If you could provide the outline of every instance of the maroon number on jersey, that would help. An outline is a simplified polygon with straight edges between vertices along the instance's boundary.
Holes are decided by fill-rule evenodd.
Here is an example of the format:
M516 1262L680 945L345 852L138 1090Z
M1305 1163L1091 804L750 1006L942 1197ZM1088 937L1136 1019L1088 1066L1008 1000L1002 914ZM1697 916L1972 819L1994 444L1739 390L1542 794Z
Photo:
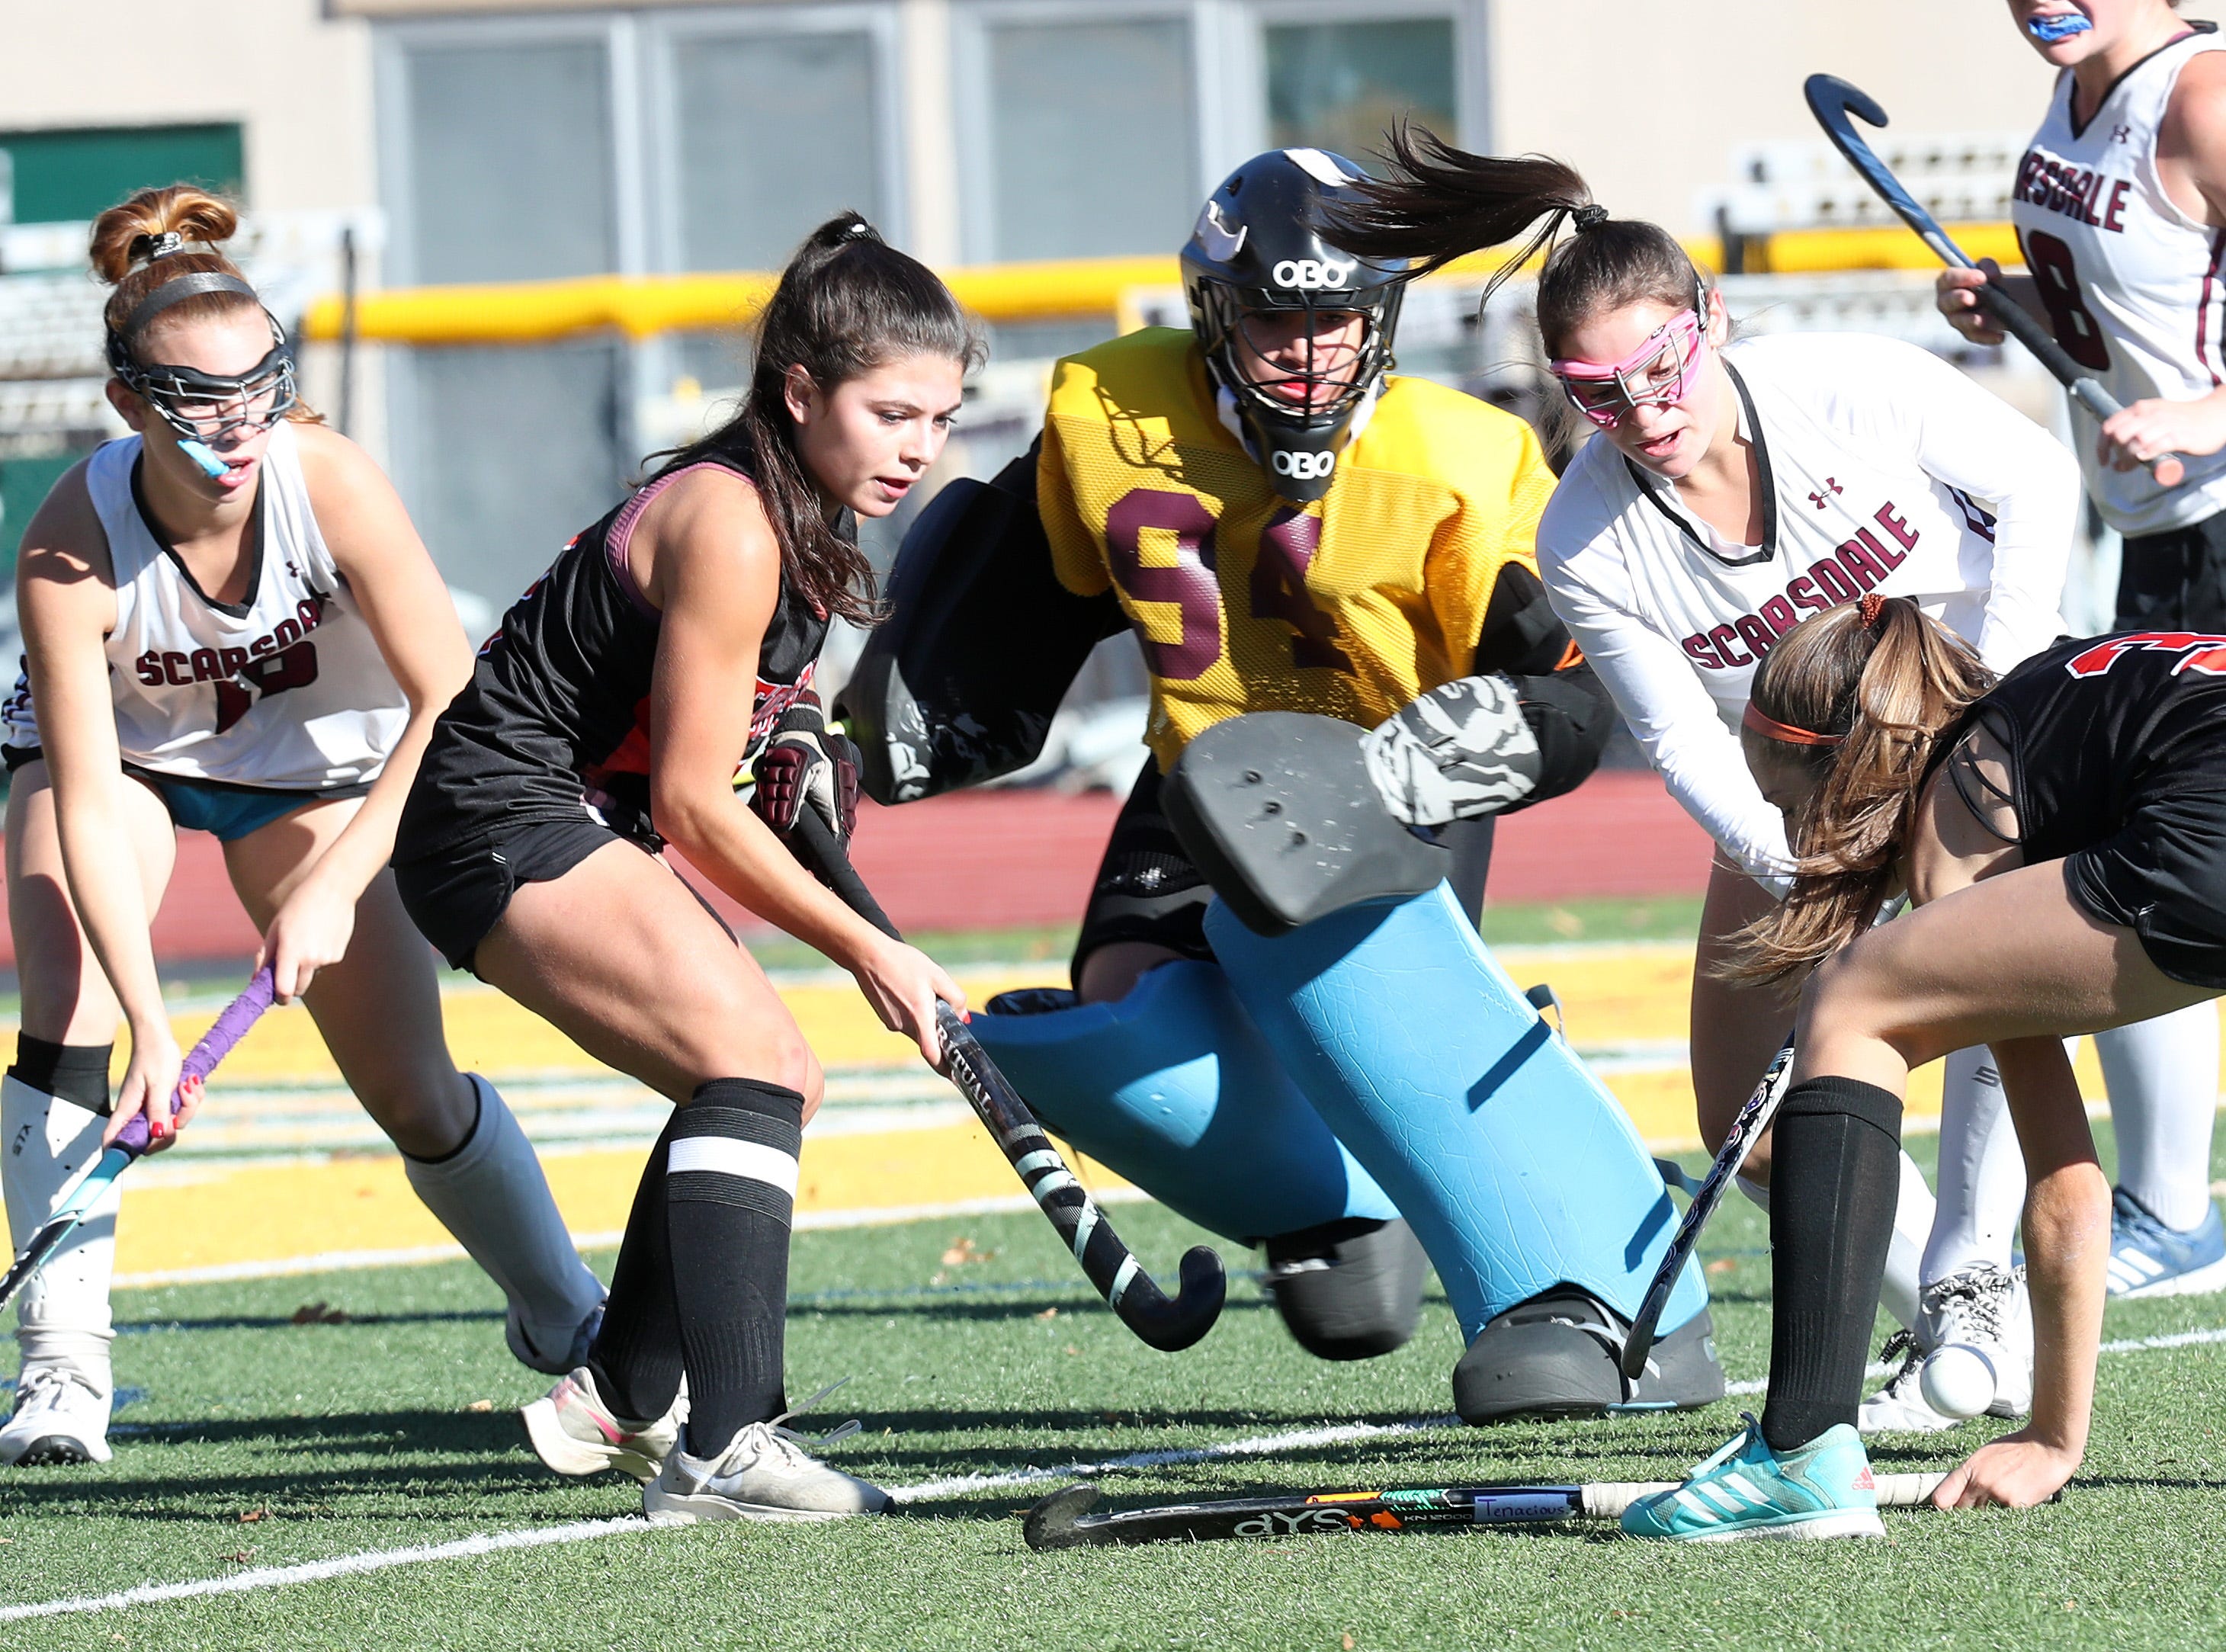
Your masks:
M1278 510L1263 531L1250 582L1252 616L1280 620L1292 626L1297 634L1292 639L1294 665L1301 667L1323 667L1351 670L1351 658L1336 645L1334 619L1316 607L1305 582L1323 531L1320 518L1286 507Z
M1199 499L1187 492L1136 488L1123 495L1107 512L1106 540L1115 576L1133 602L1176 604L1181 624L1180 640L1171 644L1140 638L1153 676L1167 682L1193 682L1214 664L1223 653L1219 592L1215 571L1214 518ZM1177 558L1172 565L1148 565L1142 558L1142 535L1151 529L1173 533Z
M293 689L308 686L318 679L318 666L315 642L305 639L273 656L243 665L233 680L215 682L217 702L216 734L222 734L238 722L253 706L257 692L264 698Z

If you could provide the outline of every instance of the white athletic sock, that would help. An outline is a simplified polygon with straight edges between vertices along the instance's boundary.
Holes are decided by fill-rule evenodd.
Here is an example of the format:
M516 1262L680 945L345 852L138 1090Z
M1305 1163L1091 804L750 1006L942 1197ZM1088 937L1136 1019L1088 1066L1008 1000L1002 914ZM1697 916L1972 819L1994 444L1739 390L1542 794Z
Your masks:
M501 1289L535 1348L563 1350L603 1294L601 1285L578 1256L550 1191L535 1151L497 1090L476 1073L467 1075L477 1094L480 1111L471 1135L448 1157L429 1163L404 1154L407 1178L419 1198Z
M2095 1035L2109 1098L2118 1150L2118 1184L2166 1226L2185 1230L2202 1224L2208 1210L2211 1138L2219 1097L2219 1022L2216 1005L2205 1001L2160 1017Z
M1905 1328L1913 1328L1917 1320L1921 1266L1926 1241L1934 1223L1934 1198L1921 1172L1905 1149L1899 1152L1899 1186L1894 1222L1881 1288L1880 1304Z
M112 1185L19 1296L17 1337L25 1363L67 1363L107 1391L113 1330L109 1295L114 1265L115 1227L121 1187ZM100 1155L105 1116L76 1102L50 1096L10 1074L0 1080L0 1179L14 1249L20 1249L60 1201L60 1196L77 1173Z
M1770 1193L1767 1186L1742 1174L1734 1176L1734 1182L1739 1191L1752 1204L1766 1214L1770 1211Z
M1924 1254L1922 1277L1929 1283L1962 1268L1983 1263L2008 1269L2025 1199L2026 1173L2023 1155L1990 1052L1982 1046L1956 1052L1945 1058L1939 1148L1938 1210Z

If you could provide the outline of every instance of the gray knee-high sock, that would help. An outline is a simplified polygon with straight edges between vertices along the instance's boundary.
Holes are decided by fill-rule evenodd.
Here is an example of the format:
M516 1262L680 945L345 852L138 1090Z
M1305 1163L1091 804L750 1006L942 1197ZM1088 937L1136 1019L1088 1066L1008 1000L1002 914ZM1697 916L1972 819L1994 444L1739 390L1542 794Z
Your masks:
M441 1160L428 1161L404 1155L407 1178L420 1199L503 1292L532 1349L562 1358L582 1323L601 1299L603 1288L579 1257L551 1196L535 1151L497 1090L480 1075L468 1074L480 1102L476 1121L462 1145Z

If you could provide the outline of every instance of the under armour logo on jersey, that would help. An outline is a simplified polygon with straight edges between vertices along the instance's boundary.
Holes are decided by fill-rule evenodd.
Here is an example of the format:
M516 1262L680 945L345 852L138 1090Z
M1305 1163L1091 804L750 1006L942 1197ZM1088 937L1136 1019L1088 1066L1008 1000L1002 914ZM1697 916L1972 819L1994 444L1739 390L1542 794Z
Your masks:
M2129 124L2120 124L2114 126L2112 132L2112 142L2120 144L2129 143L2132 130Z
M1810 492L1807 497L1819 511L1825 509L1828 503L1826 493L1820 492ZM1844 487L1837 482L1835 478L1827 477L1825 486L1831 496L1844 493Z

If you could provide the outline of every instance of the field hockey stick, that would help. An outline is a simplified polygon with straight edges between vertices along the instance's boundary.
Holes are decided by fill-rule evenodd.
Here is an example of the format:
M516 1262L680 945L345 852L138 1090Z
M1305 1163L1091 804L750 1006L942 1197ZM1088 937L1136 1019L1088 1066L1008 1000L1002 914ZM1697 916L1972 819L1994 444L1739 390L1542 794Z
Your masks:
M134 1114L97 1161L73 1185L0 1279L0 1312L13 1301L100 1199L122 1172L148 1150L151 1141L144 1111ZM181 1062L179 1089L194 1079L206 1079L274 1001L272 970L266 965L223 1012Z
M1165 1505L1093 1515L1100 1490L1087 1483L1068 1486L1038 1503L1025 1516L1024 1538L1032 1549L1123 1546L1168 1541L1264 1541L1319 1534L1397 1532L1416 1527L1462 1528L1544 1525L1618 1519L1634 1502L1675 1489L1681 1482L1571 1484L1504 1484L1463 1488L1342 1491ZM1935 1471L1876 1476L1876 1497L1879 1507L1915 1507L1925 1503L1947 1476Z
M1627 1381L1636 1382L1644 1372L1659 1319L1708 1218L1726 1194L1762 1132L1767 1128L1784 1095L1794 1052L1794 1038L1790 1032L1756 1090L1734 1117L1728 1134L1705 1178L1690 1193L1690 1203L1652 1280L1625 1343L1620 1369Z
M972 1106L1043 1212L1072 1250L1085 1274L1121 1319L1142 1341L1162 1351L1175 1352L1198 1343L1215 1324L1225 1299L1226 1278L1219 1255L1208 1246L1194 1246L1180 1259L1179 1294L1171 1300L1143 1269L1071 1171L1029 1109L957 1014L938 1000L938 1026L952 1081ZM855 912L894 939L903 938L854 869L843 846L816 810L807 804L798 809L793 836L804 856Z
M1872 188L1949 267L1980 269L1899 181L1852 124L1850 114L1881 130L1890 123L1877 101L1841 78L1819 73L1807 78L1803 92L1810 110L1837 149ZM2100 423L2122 410L2121 405L2086 368L2073 359L2044 324L2022 307L2002 285L1992 279L1975 289L1980 303L2007 332L2015 336L2064 386L2071 397ZM2176 487L2185 477L2185 465L2178 456L2166 453L2146 462L2159 486Z

